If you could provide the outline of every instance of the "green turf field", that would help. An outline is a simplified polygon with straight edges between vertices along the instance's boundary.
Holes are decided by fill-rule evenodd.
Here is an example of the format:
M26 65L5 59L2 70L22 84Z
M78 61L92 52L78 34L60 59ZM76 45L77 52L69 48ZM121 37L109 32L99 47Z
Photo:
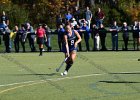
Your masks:
M60 64L64 58L63 53L53 52L49 53L45 52L43 56L38 56L39 53L20 53L0 54L0 100L140 100L140 61L137 60L140 58L140 51L130 51L124 52L126 51L112 52L108 51L106 52L79 52L76 60L74 64L70 70L67 76L60 76L60 72L63 72L64 66L59 73L54 71Z

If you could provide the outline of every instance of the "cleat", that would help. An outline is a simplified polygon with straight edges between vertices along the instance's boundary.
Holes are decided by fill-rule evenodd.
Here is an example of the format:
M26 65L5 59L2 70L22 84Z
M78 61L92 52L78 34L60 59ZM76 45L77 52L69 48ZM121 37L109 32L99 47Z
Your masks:
M65 72L61 73L61 76L64 76L68 74L67 71L63 71Z

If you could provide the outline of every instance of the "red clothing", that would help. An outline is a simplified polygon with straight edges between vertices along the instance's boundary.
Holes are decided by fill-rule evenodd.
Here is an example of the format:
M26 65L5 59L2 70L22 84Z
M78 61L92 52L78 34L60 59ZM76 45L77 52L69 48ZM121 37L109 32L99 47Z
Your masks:
M101 10L100 12L96 12L95 14L96 18L101 19L103 19L104 15L105 16L103 12Z
M43 28L38 28L36 33L37 37L44 37L45 33L45 29Z

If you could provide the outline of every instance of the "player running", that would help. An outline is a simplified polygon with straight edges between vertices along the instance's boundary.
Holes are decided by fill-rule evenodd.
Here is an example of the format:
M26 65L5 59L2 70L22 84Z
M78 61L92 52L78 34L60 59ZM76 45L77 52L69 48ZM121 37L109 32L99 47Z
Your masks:
M72 30L70 26L71 25L67 25L66 27L66 31L64 35L64 42L63 51L65 54L65 58L67 58L66 62L65 60L66 64L66 67L64 72L60 74L63 75L61 76L67 75L68 72L70 68L73 64L74 61L76 57L77 46L79 42L81 42L82 39L81 38L79 34L76 30Z

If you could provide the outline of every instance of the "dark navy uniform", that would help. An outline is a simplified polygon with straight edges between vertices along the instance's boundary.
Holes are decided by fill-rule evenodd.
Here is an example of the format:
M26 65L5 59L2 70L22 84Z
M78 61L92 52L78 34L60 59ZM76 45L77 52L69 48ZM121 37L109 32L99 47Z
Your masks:
M13 30L13 31L16 35L14 40L15 52L19 52L19 43L20 39L19 41L20 36L19 38L20 32L19 30L15 31L17 30Z
M24 53L25 51L25 45L26 35L27 37L26 31L23 26L22 27L19 31L19 40L21 43L23 50Z
M5 25L2 23L0 23L0 45L2 41L2 39L1 38L5 30Z
M56 31L58 35L58 40L59 50L62 51L61 47L62 49L63 40L65 29L64 28L60 28L56 30Z
M10 29L7 27L5 27L5 30L3 35L3 39L5 46L6 49L5 50L8 54L10 51L10 46L9 48L10 44L9 45L10 41Z
M102 49L101 47L101 49L102 51L106 51L107 49L105 44L105 40L107 32L107 31L103 26L101 29L101 27L98 29L101 42Z
M128 26L123 26L122 29L123 34L122 35L124 43L125 48L124 49L124 50L128 50L128 42L129 38L129 34L128 30L129 32Z
M69 52L76 51L77 51L77 47L75 47L76 37L74 30L72 30L72 35L71 36L66 32L65 36L66 34L67 36L69 49ZM65 43L63 45L63 52L66 53L67 53Z

